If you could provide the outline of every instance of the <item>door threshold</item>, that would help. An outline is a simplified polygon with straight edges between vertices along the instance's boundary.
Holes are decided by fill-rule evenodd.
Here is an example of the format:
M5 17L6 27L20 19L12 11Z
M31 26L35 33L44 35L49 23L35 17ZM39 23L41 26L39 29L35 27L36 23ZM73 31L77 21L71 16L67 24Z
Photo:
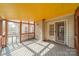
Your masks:
M59 40L55 41L60 44L64 44L64 41Z

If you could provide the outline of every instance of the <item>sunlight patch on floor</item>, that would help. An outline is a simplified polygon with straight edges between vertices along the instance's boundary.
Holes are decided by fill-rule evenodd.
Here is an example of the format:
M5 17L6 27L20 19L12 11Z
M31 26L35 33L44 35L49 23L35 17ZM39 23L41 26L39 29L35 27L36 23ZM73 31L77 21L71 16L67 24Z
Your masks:
M54 44L50 44L40 55L42 56L46 54L48 51L54 47Z
M28 47L37 53L38 53L45 47L40 45L39 45L35 43L28 45Z
M51 44L47 47L50 49L54 47L56 45L52 44Z
M47 53L50 49L46 48L40 55L42 56Z
M24 47L21 48L12 52L11 51L11 55L16 56L30 56L34 55L32 52Z

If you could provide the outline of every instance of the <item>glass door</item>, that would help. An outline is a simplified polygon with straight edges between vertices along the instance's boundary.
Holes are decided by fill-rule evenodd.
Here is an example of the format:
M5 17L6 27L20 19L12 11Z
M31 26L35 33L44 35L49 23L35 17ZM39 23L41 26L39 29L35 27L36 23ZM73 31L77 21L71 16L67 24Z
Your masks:
M64 23L60 23L58 26L58 40L64 41Z
M64 21L60 22L56 22L55 25L55 31L56 37L56 41L60 43L64 43Z

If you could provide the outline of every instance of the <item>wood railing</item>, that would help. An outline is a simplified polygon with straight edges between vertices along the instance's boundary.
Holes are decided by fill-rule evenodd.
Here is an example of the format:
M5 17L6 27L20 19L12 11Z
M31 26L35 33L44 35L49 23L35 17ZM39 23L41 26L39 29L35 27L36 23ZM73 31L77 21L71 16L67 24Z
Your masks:
M8 42L7 40L7 45L14 44L15 43L19 43L20 41L20 35L16 34L18 35L8 34L7 36ZM34 39L34 33L22 33L21 36L21 40L22 42L30 39ZM0 37L0 47L5 47L6 45L6 40L5 35L1 36Z

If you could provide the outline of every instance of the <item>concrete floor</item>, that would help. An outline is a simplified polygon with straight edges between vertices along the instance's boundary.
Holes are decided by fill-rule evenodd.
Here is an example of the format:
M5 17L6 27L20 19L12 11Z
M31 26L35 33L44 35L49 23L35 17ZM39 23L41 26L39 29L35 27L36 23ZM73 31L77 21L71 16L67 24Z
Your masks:
M29 41L24 42L21 44L22 43L18 43L11 45L10 45L7 47L2 49L1 54L3 56L76 56L76 54L75 49L70 48L66 46L52 42L47 42L35 40L31 40Z

